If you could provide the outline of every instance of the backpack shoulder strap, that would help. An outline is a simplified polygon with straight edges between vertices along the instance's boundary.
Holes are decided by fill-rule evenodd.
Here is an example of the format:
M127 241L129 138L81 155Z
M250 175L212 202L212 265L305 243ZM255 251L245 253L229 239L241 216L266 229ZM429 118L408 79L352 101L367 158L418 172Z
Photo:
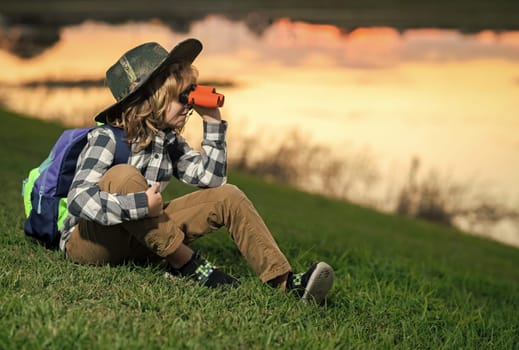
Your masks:
M130 146L125 137L124 130L120 128L106 124L100 127L108 128L113 131L116 141L116 146L113 165L122 164L127 163L131 153Z

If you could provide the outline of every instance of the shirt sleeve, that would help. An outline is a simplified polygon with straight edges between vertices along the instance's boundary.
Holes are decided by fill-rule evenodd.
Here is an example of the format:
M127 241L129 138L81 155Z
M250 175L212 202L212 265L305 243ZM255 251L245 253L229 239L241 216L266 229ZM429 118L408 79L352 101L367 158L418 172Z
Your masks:
M140 192L128 194L113 194L99 190L99 182L104 173L110 168L113 163L115 151L115 138L110 130L102 128L96 128L89 133L87 143L79 156L75 175L67 199L69 214L104 225L114 225L126 221L140 219L148 215L147 198L145 192Z
M220 123L210 123L204 122L204 135L202 143L202 152L197 151L190 147L183 137L178 136L173 149L169 152L174 166L174 174L181 182L203 188L210 187L217 187L226 183L227 179L227 152L225 139L227 127L227 123L223 121Z

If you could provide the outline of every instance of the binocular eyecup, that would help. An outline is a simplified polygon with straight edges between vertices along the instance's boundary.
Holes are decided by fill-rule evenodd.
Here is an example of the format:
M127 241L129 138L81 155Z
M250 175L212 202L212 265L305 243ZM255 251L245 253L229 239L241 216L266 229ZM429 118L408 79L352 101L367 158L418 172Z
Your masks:
M224 103L224 95L217 93L214 87L194 84L191 84L190 87L183 92L179 96L179 102L183 104L188 104L200 106L209 108L222 107Z

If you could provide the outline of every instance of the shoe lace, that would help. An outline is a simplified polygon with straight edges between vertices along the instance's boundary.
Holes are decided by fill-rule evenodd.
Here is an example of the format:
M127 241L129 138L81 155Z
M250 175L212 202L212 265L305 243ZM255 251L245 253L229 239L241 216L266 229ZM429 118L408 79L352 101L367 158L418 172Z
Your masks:
M292 284L294 288L298 288L302 286L302 281L303 273L292 274Z
M197 267L197 268L194 273L196 280L201 284L205 284L208 280L211 274L216 268L216 267L209 262L208 261L204 261L204 263Z

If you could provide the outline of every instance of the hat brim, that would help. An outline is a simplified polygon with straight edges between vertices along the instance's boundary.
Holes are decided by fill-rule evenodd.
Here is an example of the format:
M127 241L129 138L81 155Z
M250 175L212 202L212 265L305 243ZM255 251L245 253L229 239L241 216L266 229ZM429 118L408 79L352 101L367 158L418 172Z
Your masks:
M134 89L134 90L123 98L97 114L94 118L95 121L99 123L106 123L106 117L111 114L119 110L131 97L135 95L146 82L156 76L158 72L161 72L163 68L177 62L193 62L202 50L203 47L201 41L191 38L177 44L151 74L140 82Z

